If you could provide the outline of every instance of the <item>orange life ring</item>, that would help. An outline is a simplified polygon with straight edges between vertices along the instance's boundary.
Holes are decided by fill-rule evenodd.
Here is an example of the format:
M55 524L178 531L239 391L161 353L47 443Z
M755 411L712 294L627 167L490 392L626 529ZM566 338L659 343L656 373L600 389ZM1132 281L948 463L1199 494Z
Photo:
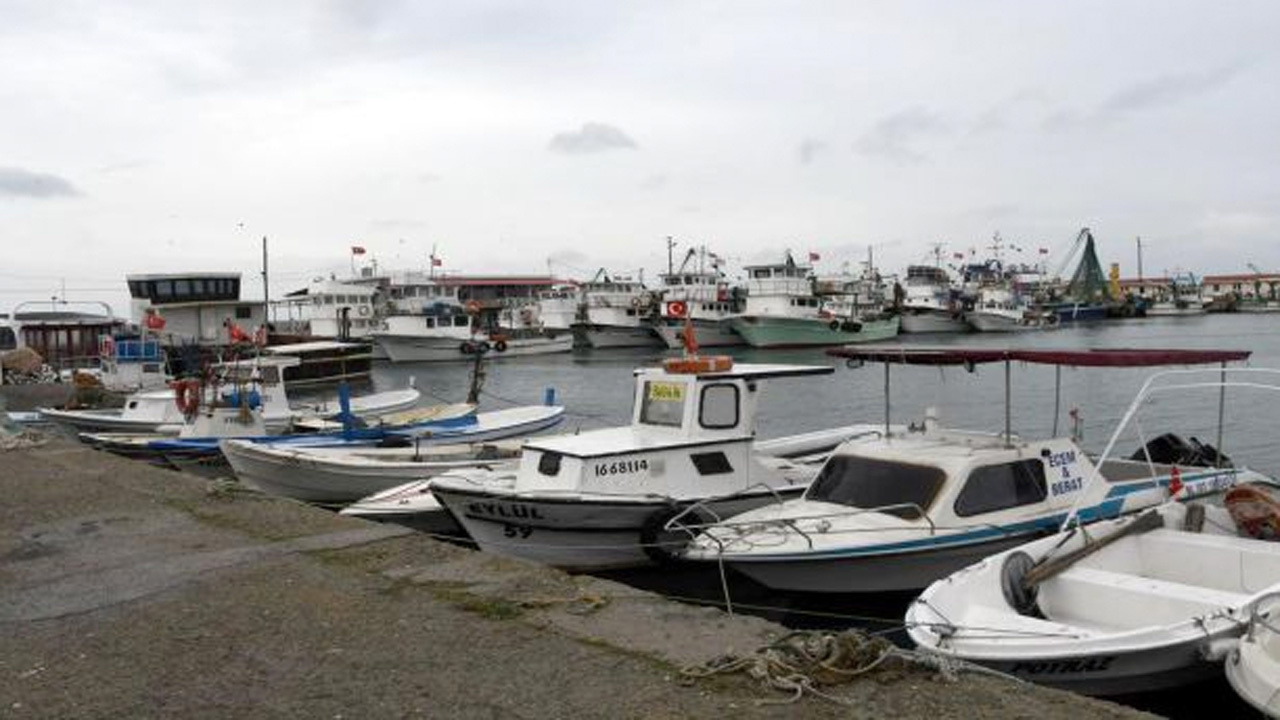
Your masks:
M725 372L731 370L733 366L733 359L728 356L706 356L690 355L686 356L666 359L663 364L664 370L671 374L695 374L719 372Z
M672 317L682 318L687 314L688 310L687 304L683 301L672 301L667 303L667 314Z
M197 380L190 379L174 381L169 385L175 392L175 404L184 415L193 415L199 410L201 383Z
M476 300L467 300L464 304L464 311L468 314L474 315L479 314L482 305Z

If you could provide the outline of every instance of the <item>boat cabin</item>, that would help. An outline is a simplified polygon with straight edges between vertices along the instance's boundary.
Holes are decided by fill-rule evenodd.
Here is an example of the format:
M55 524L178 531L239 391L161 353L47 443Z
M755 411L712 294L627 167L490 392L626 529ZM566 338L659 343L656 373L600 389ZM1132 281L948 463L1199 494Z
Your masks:
M657 367L636 371L632 422L627 426L531 440L526 443L514 487L518 491L567 491L591 493L651 493L675 497L704 497L736 492L752 485L754 476L761 472L752 456L759 397L768 379L832 373L831 366L739 365L721 372L673 373Z

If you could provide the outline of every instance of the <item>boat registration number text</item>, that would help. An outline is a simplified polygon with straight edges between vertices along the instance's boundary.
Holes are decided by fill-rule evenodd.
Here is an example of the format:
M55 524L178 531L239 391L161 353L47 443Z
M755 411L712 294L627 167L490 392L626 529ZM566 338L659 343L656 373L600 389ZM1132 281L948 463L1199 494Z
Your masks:
M648 470L649 464L647 459L634 459L630 460L622 460L610 462L603 462L595 465L595 476L600 477L633 474L644 472Z

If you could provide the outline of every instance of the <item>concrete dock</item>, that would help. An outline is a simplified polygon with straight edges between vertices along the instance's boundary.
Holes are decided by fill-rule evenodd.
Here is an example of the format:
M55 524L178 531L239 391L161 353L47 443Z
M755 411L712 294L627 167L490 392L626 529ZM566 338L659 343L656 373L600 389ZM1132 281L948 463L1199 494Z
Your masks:
M507 718L590 717L849 717L851 707L809 697L794 704L763 704L788 698L743 676L723 676L690 684L680 682L680 668L728 653L748 653L787 632L764 620L671 602L628 586L482 554L389 526L376 525L93 451L65 439L0 455L0 717L458 717ZM897 666L829 690L852 704L855 717L1134 717L1127 708L985 675L965 674L951 681L927 669Z

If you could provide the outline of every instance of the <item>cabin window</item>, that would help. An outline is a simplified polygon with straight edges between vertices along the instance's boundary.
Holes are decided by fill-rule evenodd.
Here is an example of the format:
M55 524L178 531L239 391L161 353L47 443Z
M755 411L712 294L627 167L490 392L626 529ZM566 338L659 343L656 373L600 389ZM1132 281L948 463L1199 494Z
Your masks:
M235 310L235 317L238 319L251 319L251 306L243 305L241 306L237 306Z
M467 317L459 315L454 317L453 322L454 327L465 327L469 325L469 320Z
M733 468L724 452L693 453L690 457L698 473L702 476L733 473Z
M431 329L436 328L436 318L432 317L425 317L426 328Z
M927 510L944 482L946 475L941 468L855 456L835 455L827 462L806 493L806 499L844 505L864 509L879 509L883 512L907 519L920 517L920 510Z
M739 390L736 385L728 384L718 384L705 386L702 391L699 420L702 427L709 429L729 429L737 426L739 419Z
M561 467L562 455L558 453L554 453L544 452L539 459L538 466L539 473L543 475L553 477L559 474Z
M972 471L965 486L956 499L954 508L957 515L964 517L1043 502L1047 496L1047 490L1043 462L1037 458L977 468Z
M647 381L644 385L640 421L645 424L678 427L682 426L686 389L685 383L661 381Z
M13 329L9 327L0 327L0 350L11 350L17 348L17 338Z

